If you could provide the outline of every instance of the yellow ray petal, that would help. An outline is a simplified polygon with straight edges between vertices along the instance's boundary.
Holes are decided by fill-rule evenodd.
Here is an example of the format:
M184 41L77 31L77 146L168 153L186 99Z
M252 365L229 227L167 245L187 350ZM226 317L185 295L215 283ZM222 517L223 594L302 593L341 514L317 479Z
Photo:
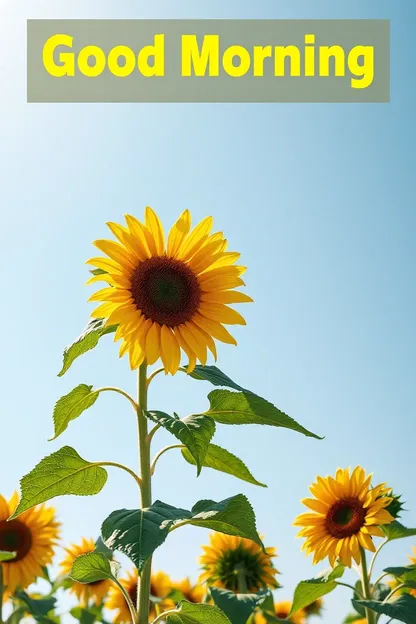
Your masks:
M185 210L178 219L172 227L168 236L167 251L167 255L175 258L182 243L185 239L189 232L191 225L191 216L189 210Z
M114 241L108 240L97 240L92 243L97 247L97 248L108 256L117 263L123 267L134 269L137 264L137 259L133 258L131 253L128 252L125 247Z
M246 325L246 321L237 311L222 304L208 303L201 303L199 311L202 316L209 319L216 321L220 323Z
M177 373L180 363L180 347L171 329L164 324L161 329L161 352L162 360L166 369L173 374Z
M219 323L213 320L206 318L199 314L195 314L192 320L194 324L195 324L213 337L225 343L230 344L237 345L237 343L233 336Z
M177 253L177 257L185 261L189 259L201 245L207 237L213 225L213 217L206 217L197 225L181 244Z
M155 212L148 205L145 210L145 222L148 229L152 235L155 242L156 251L158 255L162 255L164 252L164 233L162 224Z
M217 291L203 292L201 295L201 301L209 303L237 304L238 303L248 303L253 302L253 299L244 293L238 291L232 290L228 290L224 291Z
M161 327L158 323L154 322L153 323L148 331L146 336L145 349L147 364L152 365L158 360L161 355Z

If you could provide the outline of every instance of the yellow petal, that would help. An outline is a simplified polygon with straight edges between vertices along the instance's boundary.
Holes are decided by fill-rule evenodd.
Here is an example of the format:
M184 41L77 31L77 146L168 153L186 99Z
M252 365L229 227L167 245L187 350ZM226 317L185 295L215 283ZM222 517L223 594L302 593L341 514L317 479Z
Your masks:
M148 205L145 210L145 222L148 229L152 235L155 242L156 249L157 255L162 255L164 252L164 233L162 224L155 212Z
M125 247L114 241L106 240L96 240L93 244L101 251L107 255L116 262L122 266L133 269L137 266L137 260L127 251Z
M145 349L146 359L148 364L151 365L157 361L161 355L161 341L160 337L161 333L161 326L157 323L153 322L153 323L148 331L146 336Z
M216 291L206 292L202 293L201 298L201 302L214 303L232 304L243 303L248 303L253 302L253 299L244 293L238 291L232 290L227 290L225 291Z
M165 325L162 325L161 332L161 354L165 369L173 374L177 373L180 363L180 350L179 345L171 329Z
M192 320L194 324L195 324L213 337L222 342L229 344L237 345L236 341L230 333L219 323L213 320L206 318L199 314L195 314Z
M222 304L208 303L201 303L199 310L200 314L205 317L220 323L246 325L246 321L237 311Z
M168 237L167 250L167 255L170 257L175 257L182 243L188 234L191 226L191 216L189 210L185 210L180 216L171 229Z
M213 225L213 217L207 217L199 223L185 239L180 246L176 256L184 261L192 257L196 250L200 248L201 244L207 237Z
M114 273L118 273L123 274L123 268L120 264L109 258L98 257L94 257L86 261L86 264L90 264L94 266L107 272Z

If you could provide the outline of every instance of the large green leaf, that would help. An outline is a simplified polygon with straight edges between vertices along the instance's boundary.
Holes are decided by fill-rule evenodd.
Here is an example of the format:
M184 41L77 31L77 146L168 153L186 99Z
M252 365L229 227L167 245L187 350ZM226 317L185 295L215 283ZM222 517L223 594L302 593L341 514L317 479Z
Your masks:
M410 528L412 529L407 528L397 521L394 521L389 524L385 525L381 527L387 538L390 541L403 538L415 536L416 534L416 528Z
M214 587L210 587L209 590L216 606L220 608L230 620L231 624L240 624L245 623L258 605L264 601L264 593L260 594L235 594L234 592L224 589Z
M26 592L17 590L14 595L20 602L24 604L28 612L33 616L36 621L44 622L48 613L54 609L57 601L55 597L51 597L35 599L29 596Z
M211 468L224 473L232 475L242 480L255 485L263 487L267 487L266 485L256 480L243 462L243 461L228 451L214 444L209 444L206 454L202 462L202 466ZM182 449L182 455L189 464L197 465L192 455L188 449Z
M231 624L230 621L222 611L215 606L204 604L193 604L183 600L178 606L173 614L167 616L166 620L168 624Z
M220 502L202 500L195 504L191 511L177 508L157 500L151 507L141 510L128 510L124 509L115 511L105 520L102 526L102 539L109 549L120 551L130 558L140 572L143 568L145 563L153 553L165 540L169 532L181 526L188 524L250 539L263 546L257 533L254 513L250 504L244 495L241 494Z
M389 567L383 570L387 573L398 578L401 578L405 580L409 580L413 581L416 580L416 565L412 565L405 567Z
M86 554L81 555L74 560L69 576L74 580L82 584L93 583L107 579L113 579L117 578L119 566L116 562L109 560L103 553L97 552L91 552Z
M215 432L215 422L210 416L204 415L191 415L181 420L176 415L172 416L160 411L152 411L146 413L149 418L166 429L185 445L194 459L197 466L197 473L199 475L208 446Z
M88 351L96 347L100 338L105 335L116 331L117 326L113 325L105 328L105 319L94 319L89 322L87 326L78 338L70 345L64 349L63 358L63 367L57 376L63 376L68 370L74 361L74 360Z
M208 366L196 365L193 371L190 375L194 379L207 381L216 386L226 387L231 388L238 391L248 391L236 383L232 380L218 368L215 366Z
M333 591L337 586L336 579L340 578L344 571L344 566L340 565L316 578L300 582L295 589L290 615L308 606L323 596Z
M17 508L10 519L15 518L27 509L61 495L77 495L82 496L98 494L105 485L107 478L107 471L95 463L91 463L81 458L79 454L71 447L66 446L41 460L41 461L33 470L21 479L21 498Z
M84 384L80 384L58 400L54 408L53 414L54 426L54 435L50 440L56 439L59 435L65 431L68 426L69 422L78 418L81 414L95 403L100 393L92 390L92 386Z
M358 605L372 610L379 614L382 614L406 624L416 624L416 599L408 594L404 594L392 602L384 603L380 601L366 600L353 601L353 605L356 607Z
M256 395L249 392L234 392L227 390L214 390L208 396L210 403L210 410L206 413L219 423L230 425L256 424L287 428L303 434L306 436L323 439L306 429L286 414L264 399Z
M10 561L11 560L15 558L17 553L16 552L4 551L0 551L0 562Z

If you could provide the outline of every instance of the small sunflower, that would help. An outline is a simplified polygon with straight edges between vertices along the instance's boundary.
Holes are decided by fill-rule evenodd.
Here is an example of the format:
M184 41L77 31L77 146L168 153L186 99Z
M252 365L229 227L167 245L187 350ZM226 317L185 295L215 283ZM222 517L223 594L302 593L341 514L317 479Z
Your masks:
M278 602L274 604L275 612L275 616L280 619L287 619L291 609L292 603L289 601L285 601L281 602ZM293 624L304 624L306 620L306 614L304 610L300 610L291 615L292 616L287 621ZM260 613L257 613L254 620L255 624L267 624L268 620Z
M173 589L178 590L188 602L197 603L202 603L204 599L206 594L206 590L201 584L193 585L191 584L190 580L187 578L181 581L173 583Z
M182 351L187 355L190 373L198 360L205 366L208 348L216 359L215 339L231 344L237 344L224 325L245 324L243 317L228 305L253 301L249 296L233 289L245 285L241 278L246 268L235 264L240 254L227 251L227 243L221 232L210 234L213 224L212 216L205 218L191 232L191 215L186 209L173 226L165 242L162 224L153 209L146 207L144 224L130 214L125 216L127 227L112 223L107 224L117 240L97 240L93 244L108 257L94 257L87 262L102 271L88 282L104 281L108 286L91 296L89 300L103 302L92 312L92 317L106 319L106 325L118 325L115 340L122 339L120 357L128 352L131 369L137 369L144 360L151 365L161 359L166 372L176 373L180 365Z
M151 575L151 580L150 593L152 597L158 599L157 608L161 612L174 608L175 605L173 601L167 597L172 590L172 583L168 575L163 572L158 572ZM128 606L122 594L118 588L113 586L110 590L108 598L105 605L109 610L116 610L117 614L112 620L114 624L131 624L131 618ZM126 590L132 601L135 607L137 607L138 574L136 569L132 572L127 574L127 578L119 579L121 583ZM149 611L150 622L157 616L155 603L151 601Z
M213 532L210 536L210 544L203 547L204 554L200 557L200 562L204 571L199 578L200 583L206 582L211 585L227 589L238 593L240 585L240 575L244 574L244 582L248 592L253 593L266 588L274 589L280 586L275 577L279 572L273 567L272 558L276 557L276 548L267 548L264 553L259 545L248 539Z
M106 579L90 583L81 583L73 581L69 591L75 595L79 601L81 606L86 606L91 599L98 606L100 605L107 594L112 584L110 580ZM96 546L93 539L82 538L81 544L73 544L64 549L67 554L65 558L60 565L63 574L69 575L75 559L81 555L87 554L94 551Z
M312 603L306 607L304 609L305 613L308 617L314 615L319 616L322 614L323 606L323 600L322 598L318 598Z
M6 597L12 595L18 587L24 589L34 582L37 577L43 576L42 568L50 564L54 554L54 548L58 542L60 524L55 520L55 509L44 505L37 506L23 513L16 519L7 521L17 507L19 494L15 493L8 502L0 494L0 551L16 552L15 558L1 564L3 575L3 584L7 586Z
M302 514L295 520L294 525L303 527L297 536L307 538L302 548L308 555L314 551L314 565L328 556L331 566L334 566L338 558L346 566L351 567L352 557L358 565L361 560L360 546L374 552L373 537L385 537L380 527L393 521L393 516L385 509L391 502L386 485L382 484L372 488L370 486L372 475L367 476L364 470L357 466L350 475L350 469L338 469L334 480L330 475L325 478L317 477L317 481L309 488L315 499L306 498L301 502L313 511Z

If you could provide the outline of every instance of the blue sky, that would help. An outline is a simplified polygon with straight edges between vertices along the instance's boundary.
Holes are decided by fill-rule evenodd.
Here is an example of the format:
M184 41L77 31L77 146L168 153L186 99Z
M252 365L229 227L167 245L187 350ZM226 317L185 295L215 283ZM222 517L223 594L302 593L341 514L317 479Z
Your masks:
M65 2L0 0L0 207L2 219L2 347L0 408L2 416L1 492L9 496L20 480L43 456L69 443L86 459L121 461L134 468L137 464L134 417L120 397L105 395L56 442L45 442L52 435L52 411L55 401L77 384L118 385L134 393L135 379L110 339L75 364L64 378L57 379L63 347L80 333L88 318L85 259L92 255L91 241L106 235L105 222L121 220L125 211L141 216L146 203L154 207L168 227L185 207L191 210L196 221L210 213L248 267L246 283L256 303L243 309L249 325L236 331L239 347L220 346L219 366L238 383L257 392L326 439L320 442L282 429L218 427L216 441L244 459L258 479L269 484L267 491L206 470L200 477L173 452L161 460L154 485L154 497L187 508L200 498L222 499L242 491L256 509L258 527L268 545L277 545L282 584L281 599L289 599L297 581L319 572L302 553L292 523L315 475L333 473L337 467L360 464L404 494L407 510L402 522L416 527L416 497L414 483L415 336L414 153L415 135L413 45L414 2L381 0L258 2L211 0L210 5L183 0L148 2L94 0ZM392 100L390 104L139 105L26 105L25 42L26 18L232 17L249 18L390 18L392 41ZM56 500L66 542L98 534L100 523L113 509L137 506L137 494L127 475L112 471L104 492L93 498L68 497ZM209 387L178 376L156 381L150 397L150 407L185 415L205 408ZM154 565L175 577L196 576L200 545L206 541L206 531L187 529L176 532L156 554ZM340 622L350 608L347 589L327 597L324 624ZM401 540L386 548L379 564L401 565L412 548L412 540ZM156 445L163 445L169 438L161 433Z

